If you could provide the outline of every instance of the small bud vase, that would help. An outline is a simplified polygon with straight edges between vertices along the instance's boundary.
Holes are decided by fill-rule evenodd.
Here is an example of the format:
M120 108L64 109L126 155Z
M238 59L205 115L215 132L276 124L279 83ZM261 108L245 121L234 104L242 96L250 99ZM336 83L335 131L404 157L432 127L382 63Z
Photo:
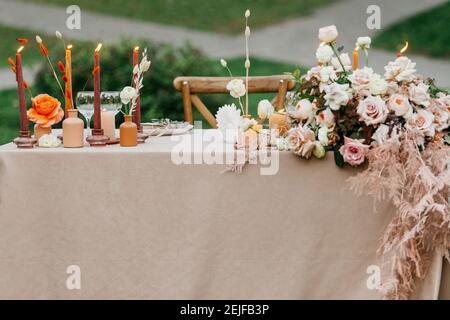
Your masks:
M84 122L78 118L78 109L68 109L68 117L64 120L62 125L63 129L63 144L65 148L79 148L84 146Z
M50 134L52 133L52 129L50 125L50 127L42 127L41 125L37 124L35 124L34 128L34 132L35 138L36 138L38 142L40 138L41 137L46 134Z
M137 146L138 142L137 141L137 125L133 122L132 121L132 116L130 115L125 115L124 117L125 121L120 125L120 146L125 147L130 147Z

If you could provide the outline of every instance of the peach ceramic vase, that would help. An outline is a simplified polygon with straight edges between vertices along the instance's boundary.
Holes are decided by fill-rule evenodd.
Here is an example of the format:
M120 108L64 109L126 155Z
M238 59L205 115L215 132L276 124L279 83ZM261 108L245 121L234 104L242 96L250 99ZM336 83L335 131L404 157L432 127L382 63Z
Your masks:
M137 146L137 125L133 122L132 121L132 116L130 115L125 115L124 117L125 121L120 125L120 146L125 147L130 147Z
M50 134L52 133L52 129L50 125L50 127L42 127L41 125L37 124L35 124L34 128L34 132L35 138L36 138L38 142L40 138L41 137L46 134Z
M78 118L78 109L68 109L68 117L64 120L62 125L63 129L63 144L65 148L78 148L84 146L84 122Z

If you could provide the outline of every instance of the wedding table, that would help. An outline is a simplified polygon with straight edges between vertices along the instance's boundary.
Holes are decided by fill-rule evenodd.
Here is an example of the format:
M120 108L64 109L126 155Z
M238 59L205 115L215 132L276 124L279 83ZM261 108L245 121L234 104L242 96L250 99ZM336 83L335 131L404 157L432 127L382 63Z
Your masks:
M288 152L279 152L279 171L275 174L262 176L259 164L247 165L241 174L224 172L225 164L204 164L201 157L215 144L226 153L234 148L218 141L202 142L202 133L217 134L212 130L195 130L191 134L175 137L150 137L145 144L126 149L116 145L99 148L66 149L62 148L37 148L19 151L12 143L0 147L0 299L116 299L379 299L379 293L367 284L374 270L382 261L376 254L379 240L394 212L392 205L384 204L375 213L371 198L356 196L346 188L346 179L357 173L357 169L335 167L331 152L324 160L303 160ZM450 299L450 267L436 254L427 278L419 283L415 298ZM199 164L177 164L173 151L190 145L196 146L187 154ZM80 290L68 290L68 266L79 266L81 286Z

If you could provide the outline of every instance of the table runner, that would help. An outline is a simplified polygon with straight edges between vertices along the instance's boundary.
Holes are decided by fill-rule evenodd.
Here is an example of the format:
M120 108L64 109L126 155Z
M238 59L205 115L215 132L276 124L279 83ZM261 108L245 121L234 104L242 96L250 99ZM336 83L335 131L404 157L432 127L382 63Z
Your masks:
M374 213L372 199L365 197L357 197L345 189L347 178L356 173L355 169L335 167L331 153L323 160L305 161L287 152L280 152L280 171L274 175L260 175L259 165L247 165L242 174L223 173L224 165L175 165L171 159L171 151L178 142L169 137L157 137L133 149L110 146L105 148L17 150L11 143L0 147L0 298L7 299L63 299L286 299L379 299L379 292L368 288L368 267L381 265L375 253L381 236L394 211L389 204L380 205ZM437 254L427 279L419 284L415 298L449 298L450 271ZM66 284L69 265L79 266L81 273L81 290L68 290ZM202 131L196 131L195 135L184 136L184 144L193 142ZM233 149L231 145L225 147L226 153Z

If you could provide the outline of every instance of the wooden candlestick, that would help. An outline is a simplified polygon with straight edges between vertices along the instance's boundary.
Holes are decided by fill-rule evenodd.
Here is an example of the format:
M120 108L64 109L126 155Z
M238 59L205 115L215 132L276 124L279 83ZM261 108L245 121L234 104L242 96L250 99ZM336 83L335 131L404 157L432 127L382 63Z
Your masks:
M37 141L35 138L31 138L31 133L28 127L28 119L26 105L26 101L23 77L22 63L21 52L23 50L23 46L19 48L16 54L16 79L18 87L19 104L20 114L20 130L19 137L15 138L13 142L17 145L18 148L32 148Z
M141 117L140 100L140 96L139 89L136 84L136 90L138 91L139 95L136 100L136 106L134 114L134 121L137 126L138 134L138 138L137 136L138 143L145 143L146 139L150 136L149 135L144 133L143 131L143 127L141 125ZM133 71L135 66L139 64L139 47L135 47L133 51ZM135 74L134 76L136 80L137 75Z
M100 61L99 52L101 48L102 44L99 44L95 50L94 57L94 127L92 130L92 134L85 140L92 146L106 146L108 141L109 141L109 137L105 136L102 128L101 127L101 116L100 103L101 105L100 96Z

